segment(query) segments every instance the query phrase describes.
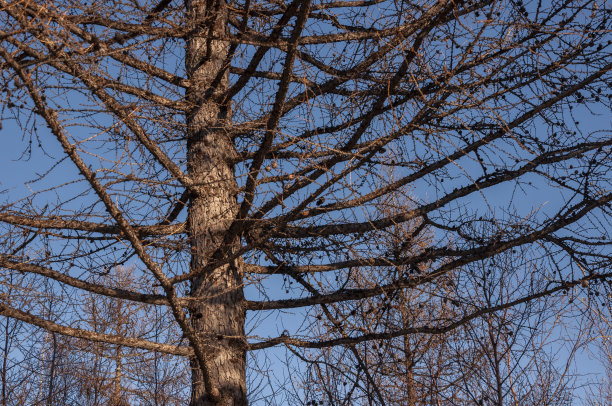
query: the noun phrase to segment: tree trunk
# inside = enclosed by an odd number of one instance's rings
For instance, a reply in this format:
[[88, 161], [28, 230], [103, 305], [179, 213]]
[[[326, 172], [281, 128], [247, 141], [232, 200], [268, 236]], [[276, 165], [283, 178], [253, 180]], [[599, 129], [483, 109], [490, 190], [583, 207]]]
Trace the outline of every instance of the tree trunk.
[[57, 347], [57, 339], [55, 333], [51, 333], [52, 343], [52, 352], [50, 369], [49, 374], [49, 379], [47, 395], [46, 401], [46, 405], [49, 406], [53, 404], [54, 393], [55, 391], [54, 384], [55, 378], [56, 360], [58, 348]]
[[111, 402], [110, 402], [112, 406], [121, 406], [124, 404], [122, 400], [123, 390], [121, 383], [123, 371], [122, 370], [122, 351], [121, 346], [116, 346], [115, 351], [115, 371], [113, 381], [113, 392]]
[[[186, 71], [190, 84], [185, 96], [192, 107], [187, 117], [187, 165], [190, 176], [197, 184], [189, 204], [188, 221], [192, 253], [191, 270], [200, 271], [210, 260], [212, 254], [221, 244], [238, 208], [236, 199], [237, 185], [232, 162], [236, 154], [233, 142], [225, 131], [230, 114], [228, 106], [221, 106], [215, 96], [228, 89], [228, 71], [219, 76], [228, 53], [228, 43], [225, 39], [227, 26], [227, 9], [224, 1], [185, 0], [187, 21], [193, 33], [186, 41]], [[246, 389], [244, 332], [245, 310], [243, 290], [243, 270], [239, 261], [191, 279], [191, 295], [201, 299], [190, 308], [192, 324], [204, 344], [208, 347], [207, 364], [213, 387], [219, 390], [220, 396], [215, 400], [206, 393], [202, 373], [197, 362], [192, 359], [192, 406], [213, 405], [246, 405]], [[224, 252], [235, 250], [240, 242], [237, 238]]]
[[[403, 335], [403, 348], [404, 354], [406, 375], [405, 376], [405, 382], [406, 404], [408, 406], [416, 406], [417, 404], [416, 394], [415, 387], [416, 383], [414, 377], [413, 368], [414, 370], [414, 356], [411, 344], [408, 335]], [[407, 319], [405, 312], [402, 314], [403, 324], [403, 328], [407, 327], [409, 322]]]

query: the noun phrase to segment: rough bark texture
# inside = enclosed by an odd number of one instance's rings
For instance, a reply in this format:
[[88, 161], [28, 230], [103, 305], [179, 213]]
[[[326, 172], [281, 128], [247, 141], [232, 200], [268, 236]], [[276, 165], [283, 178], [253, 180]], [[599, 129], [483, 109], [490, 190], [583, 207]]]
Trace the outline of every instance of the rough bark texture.
[[415, 387], [416, 382], [415, 382], [413, 369], [414, 367], [414, 359], [411, 347], [411, 344], [408, 336], [404, 336], [403, 338], [405, 361], [405, 369], [406, 373], [405, 378], [405, 386], [406, 406], [415, 406], [417, 402]]
[[[188, 129], [187, 158], [189, 174], [197, 183], [189, 208], [189, 228], [192, 250], [191, 271], [201, 270], [209, 261], [213, 252], [219, 247], [237, 211], [236, 192], [237, 188], [232, 161], [235, 154], [235, 148], [232, 141], [225, 131], [229, 114], [228, 109], [214, 101], [216, 95], [227, 89], [228, 79], [226, 74], [211, 87], [221, 70], [227, 54], [228, 41], [218, 40], [226, 35], [227, 11], [223, 2], [193, 0], [186, 2], [188, 22], [195, 28], [186, 45], [186, 69], [191, 86], [187, 91], [187, 98], [193, 107], [187, 118]], [[246, 405], [246, 401], [244, 329], [245, 311], [243, 291], [243, 271], [237, 262], [191, 279], [191, 294], [201, 300], [190, 309], [193, 327], [209, 349], [207, 363], [213, 387], [219, 390], [220, 397], [216, 400], [206, 394], [201, 367], [192, 360], [192, 405]], [[235, 249], [237, 241], [228, 250]]]

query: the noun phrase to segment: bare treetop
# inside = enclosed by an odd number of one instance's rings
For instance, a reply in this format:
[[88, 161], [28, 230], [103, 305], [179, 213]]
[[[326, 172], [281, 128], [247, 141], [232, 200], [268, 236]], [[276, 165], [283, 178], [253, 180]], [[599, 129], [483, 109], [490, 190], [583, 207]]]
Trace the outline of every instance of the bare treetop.
[[[0, 51], [3, 142], [20, 145], [17, 160], [28, 162], [27, 173], [6, 173], [2, 177], [27, 181], [28, 189], [4, 190], [0, 213], [3, 278], [21, 272], [36, 281], [46, 280], [71, 311], [51, 317], [40, 305], [20, 306], [42, 292], [35, 288], [25, 296], [0, 302], [0, 314], [72, 337], [190, 357], [192, 371], [192, 405], [247, 403], [246, 352], [282, 345], [298, 353], [306, 348], [349, 347], [374, 340], [449, 334], [482, 317], [542, 300], [556, 293], [600, 292], [610, 274], [610, 120], [610, 10], [605, 1], [325, 1], [295, 0], [291, 2], [199, 0], [171, 1], [0, 1]], [[78, 321], [78, 297], [84, 292], [168, 309], [183, 339], [166, 343], [146, 334], [103, 334]], [[374, 303], [389, 312], [398, 297], [405, 308], [425, 293], [436, 296], [425, 310], [365, 332], [356, 314]], [[98, 277], [126, 264], [133, 274], [153, 279], [150, 287], [132, 289]], [[476, 300], [473, 294], [504, 280], [509, 264], [517, 271], [504, 295], [492, 301]], [[256, 320], [267, 311], [293, 311], [278, 331], [256, 329]], [[323, 335], [310, 330], [323, 313], [334, 327]], [[474, 269], [490, 268], [478, 283]]]

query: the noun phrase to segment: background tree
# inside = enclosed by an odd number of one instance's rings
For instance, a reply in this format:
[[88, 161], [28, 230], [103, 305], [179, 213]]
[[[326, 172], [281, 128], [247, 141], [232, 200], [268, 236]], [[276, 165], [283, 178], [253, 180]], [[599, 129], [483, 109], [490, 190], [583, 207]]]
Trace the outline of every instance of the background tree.
[[[165, 356], [119, 345], [112, 345], [102, 342], [91, 342], [79, 339], [69, 338], [63, 340], [62, 344], [69, 357], [66, 368], [73, 381], [72, 388], [74, 393], [69, 399], [73, 405], [174, 405], [185, 404], [185, 386], [189, 384], [185, 377], [185, 364], [173, 357]], [[97, 295], [88, 294], [81, 298], [83, 319], [91, 331], [117, 336], [144, 337], [152, 336], [165, 341], [177, 340], [180, 336], [168, 321], [166, 312], [160, 313], [157, 308], [115, 298], [101, 297]], [[143, 277], [135, 280], [133, 271], [128, 268], [118, 267], [97, 278], [97, 282], [129, 290], [140, 290], [144, 284], [151, 285], [151, 279]], [[53, 404], [66, 404], [66, 402], [53, 402]]]
[[591, 358], [594, 368], [592, 369], [600, 373], [590, 375], [588, 391], [584, 403], [590, 406], [597, 406], [604, 405], [612, 400], [612, 311], [612, 303], [610, 293], [600, 301], [594, 291], [593, 294], [577, 298], [578, 308], [581, 312], [587, 328], [583, 328], [584, 339], [585, 343], [583, 352], [585, 357]]
[[[4, 352], [3, 405], [131, 405], [178, 405], [187, 403], [189, 381], [186, 371], [187, 363], [173, 356], [100, 342], [86, 340], [28, 328], [18, 320], [5, 318], [6, 323]], [[77, 305], [77, 317], [71, 317], [72, 323], [82, 323], [93, 332], [118, 336], [147, 337], [153, 336], [165, 341], [178, 340], [177, 331], [173, 328], [166, 311], [160, 312], [154, 307], [145, 307], [138, 303], [81, 292], [80, 298], [69, 297], [69, 301]], [[150, 285], [150, 279], [143, 277], [135, 282], [132, 270], [118, 267], [95, 279], [99, 282], [125, 289], [137, 289], [144, 284]], [[66, 309], [60, 312], [60, 306], [67, 298], [46, 290], [47, 319], [67, 318]], [[34, 302], [30, 296], [28, 302]]]
[[[0, 0], [2, 115], [8, 145], [22, 144], [13, 158], [29, 163], [7, 173], [4, 183], [29, 185], [5, 190], [1, 209], [3, 290], [0, 314], [57, 334], [127, 348], [189, 357], [191, 366], [191, 405], [247, 404], [246, 355], [279, 346], [327, 351], [341, 346], [356, 356], [361, 343], [405, 337], [420, 354], [422, 345], [440, 346], [432, 336], [458, 331], [475, 320], [503, 320], [504, 312], [561, 292], [601, 292], [610, 273], [610, 133], [595, 117], [610, 107], [610, 9], [602, 1], [382, 1], [318, 2], [299, 0], [287, 2], [200, 0], [141, 2], [128, 0], [27, 2]], [[122, 330], [98, 331], [82, 317], [82, 291], [147, 307], [165, 306], [183, 340]], [[502, 298], [462, 302], [453, 311], [445, 311], [457, 293], [479, 292], [471, 271], [504, 259], [520, 270]], [[413, 302], [421, 295], [436, 295], [435, 308], [392, 321], [387, 313], [398, 294]], [[363, 332], [341, 313], [369, 303], [380, 307], [378, 329]], [[133, 278], [152, 277], [155, 283], [127, 289], [96, 277], [122, 265], [129, 265]], [[377, 209], [380, 201], [409, 186], [411, 203], [403, 210], [387, 214]], [[330, 311], [333, 328], [323, 336], [294, 321]], [[40, 297], [40, 287], [62, 293], [62, 311], [51, 317]], [[417, 224], [396, 250], [388, 250], [385, 237], [404, 223]], [[270, 314], [277, 316], [277, 335], [253, 323]], [[366, 286], [357, 285], [353, 269], [368, 269]], [[24, 273], [33, 281], [25, 291], [13, 276]], [[491, 271], [486, 280], [496, 287], [499, 275]], [[411, 247], [426, 236], [428, 243], [422, 250]], [[456, 292], [439, 288], [452, 280]]]
[[[571, 404], [575, 381], [569, 370], [574, 356], [576, 344], [582, 344], [582, 338], [561, 340], [558, 332], [565, 327], [556, 325], [566, 318], [567, 299], [546, 296], [539, 301], [531, 301], [471, 320], [455, 329], [437, 334], [415, 334], [369, 341], [348, 348], [334, 347], [322, 352], [305, 352], [297, 356], [308, 363], [303, 388], [309, 399], [323, 399], [324, 404], [338, 405], [365, 404], [408, 405], [469, 404], [504, 405], [508, 404], [559, 405]], [[457, 319], [466, 308], [491, 308], [513, 296], [511, 290], [517, 286], [513, 281], [524, 276], [525, 268], [513, 266], [511, 256], [500, 254], [494, 261], [483, 261], [474, 266], [463, 267], [461, 275], [449, 273], [424, 289], [400, 289], [384, 295], [349, 304], [323, 306], [323, 311], [315, 317], [315, 327], [321, 337], [329, 337], [338, 329], [345, 329], [341, 334], [348, 335], [354, 331], [364, 333], [405, 329], [418, 322], [436, 324], [441, 319]], [[423, 233], [421, 240], [412, 241], [410, 246], [401, 246], [420, 225], [407, 223], [397, 224], [391, 232], [380, 236], [379, 241], [390, 251], [405, 256], [417, 255], [418, 251], [427, 249], [433, 237]], [[372, 268], [353, 269], [351, 287], [360, 289], [376, 286]], [[386, 216], [407, 210], [404, 197], [398, 194], [379, 204], [382, 214]], [[429, 267], [426, 263], [422, 270], [402, 267], [378, 268], [378, 272], [425, 273]], [[568, 352], [560, 357], [562, 351]]]

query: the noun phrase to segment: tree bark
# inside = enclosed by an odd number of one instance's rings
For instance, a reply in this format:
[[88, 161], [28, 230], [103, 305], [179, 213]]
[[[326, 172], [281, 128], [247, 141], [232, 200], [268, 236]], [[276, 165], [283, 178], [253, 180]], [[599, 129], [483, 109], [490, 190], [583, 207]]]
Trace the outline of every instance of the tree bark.
[[[413, 370], [414, 368], [414, 357], [411, 346], [410, 341], [408, 336], [404, 336], [403, 338], [405, 365], [406, 372], [405, 379], [406, 406], [417, 406], [417, 401], [415, 387], [416, 382], [415, 382]], [[406, 320], [404, 320], [404, 327], [406, 324]]]
[[123, 389], [121, 384], [123, 371], [122, 358], [122, 353], [121, 346], [116, 346], [115, 351], [115, 368], [113, 382], [113, 392], [111, 402], [111, 406], [123, 406], [125, 403], [122, 402]]
[[[237, 185], [232, 161], [236, 154], [234, 143], [225, 131], [227, 127], [230, 114], [228, 106], [220, 106], [216, 96], [228, 89], [228, 71], [220, 75], [227, 57], [229, 42], [223, 39], [227, 36], [227, 9], [224, 1], [185, 0], [187, 23], [193, 30], [186, 42], [186, 71], [190, 84], [185, 96], [192, 107], [187, 116], [187, 168], [192, 180], [196, 183], [189, 206], [188, 223], [192, 251], [191, 270], [198, 272], [210, 262], [211, 256], [221, 245], [238, 208], [236, 199]], [[192, 406], [215, 405], [246, 405], [246, 362], [244, 340], [245, 305], [243, 291], [243, 271], [240, 260], [195, 277], [191, 281], [191, 295], [200, 299], [190, 308], [192, 324], [199, 337], [207, 348], [207, 367], [209, 371], [212, 387], [219, 391], [219, 396], [215, 398], [206, 393], [202, 370], [196, 361], [192, 359]], [[237, 237], [229, 246], [222, 248], [225, 252], [237, 249], [239, 241]]]

